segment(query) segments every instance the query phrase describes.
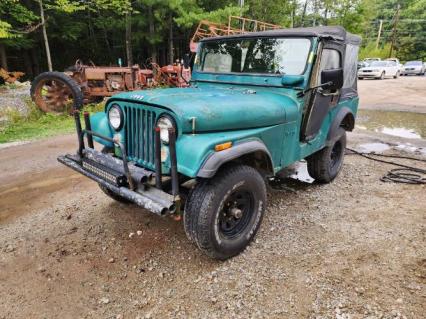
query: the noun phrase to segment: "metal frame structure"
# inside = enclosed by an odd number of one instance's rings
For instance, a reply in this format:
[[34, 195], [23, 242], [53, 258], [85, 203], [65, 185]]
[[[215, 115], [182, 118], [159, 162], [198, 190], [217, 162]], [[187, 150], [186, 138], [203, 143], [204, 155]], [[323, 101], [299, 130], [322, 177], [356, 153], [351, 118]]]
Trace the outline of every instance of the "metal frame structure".
[[242, 17], [234, 16], [229, 16], [227, 25], [212, 22], [205, 20], [200, 21], [194, 34], [190, 42], [190, 48], [192, 52], [196, 52], [197, 45], [199, 41], [207, 37], [212, 37], [233, 35], [246, 33], [251, 32], [267, 31], [268, 30], [281, 29], [281, 26], [252, 19]]

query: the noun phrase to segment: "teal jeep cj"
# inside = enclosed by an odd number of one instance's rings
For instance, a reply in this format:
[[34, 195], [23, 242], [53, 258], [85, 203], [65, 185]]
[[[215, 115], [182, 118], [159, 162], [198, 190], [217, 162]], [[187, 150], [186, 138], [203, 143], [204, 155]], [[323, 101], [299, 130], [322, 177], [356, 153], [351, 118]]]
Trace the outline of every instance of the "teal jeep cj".
[[[172, 88], [123, 93], [109, 99], [104, 112], [84, 116], [85, 128], [82, 128], [78, 111], [75, 116], [79, 147], [76, 155], [59, 156], [59, 161], [99, 183], [100, 187], [107, 195], [120, 202], [134, 203], [162, 216], [169, 215], [183, 216], [185, 231], [189, 239], [208, 255], [222, 260], [240, 253], [249, 243], [258, 231], [266, 206], [266, 181], [291, 164], [306, 158], [309, 173], [317, 182], [328, 183], [337, 176], [342, 167], [346, 143], [346, 132], [353, 129], [358, 105], [357, 86], [357, 56], [361, 38], [350, 34], [340, 27], [318, 27], [277, 30], [205, 39], [200, 43], [194, 62], [190, 88]], [[103, 145], [102, 152], [94, 149], [94, 140]]]

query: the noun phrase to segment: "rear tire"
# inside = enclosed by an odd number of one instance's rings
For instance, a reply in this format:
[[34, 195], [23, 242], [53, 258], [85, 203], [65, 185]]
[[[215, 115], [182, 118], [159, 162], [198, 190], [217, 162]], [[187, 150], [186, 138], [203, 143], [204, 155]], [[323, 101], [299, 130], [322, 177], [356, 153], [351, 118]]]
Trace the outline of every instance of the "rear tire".
[[184, 223], [185, 231], [189, 239], [197, 245], [199, 249], [212, 258], [224, 260], [241, 253], [253, 239], [258, 230], [263, 217], [266, 203], [266, 187], [262, 176], [257, 170], [249, 166], [240, 165], [226, 167], [210, 179], [200, 179], [191, 193], [186, 205], [184, 215]]
[[313, 178], [318, 182], [323, 183], [328, 183], [335, 179], [342, 169], [346, 146], [346, 131], [342, 128], [340, 128], [336, 137], [331, 145], [327, 146], [319, 151], [311, 155], [307, 159], [307, 166], [309, 175]]

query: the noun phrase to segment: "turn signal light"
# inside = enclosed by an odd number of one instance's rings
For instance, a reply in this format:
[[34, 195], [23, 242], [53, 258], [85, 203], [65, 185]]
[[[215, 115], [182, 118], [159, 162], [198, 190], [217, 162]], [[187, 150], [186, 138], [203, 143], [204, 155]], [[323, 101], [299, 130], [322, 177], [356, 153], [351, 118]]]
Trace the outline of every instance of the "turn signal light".
[[217, 152], [222, 151], [228, 149], [232, 147], [232, 142], [226, 142], [224, 143], [215, 145], [215, 151]]

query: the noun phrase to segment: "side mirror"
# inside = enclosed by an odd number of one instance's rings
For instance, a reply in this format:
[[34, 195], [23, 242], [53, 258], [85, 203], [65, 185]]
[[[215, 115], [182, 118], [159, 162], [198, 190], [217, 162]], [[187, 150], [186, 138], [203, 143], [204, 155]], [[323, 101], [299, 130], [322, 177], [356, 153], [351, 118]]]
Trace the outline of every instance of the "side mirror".
[[184, 55], [183, 61], [183, 65], [185, 69], [188, 69], [190, 66], [190, 56], [188, 53]]
[[341, 68], [337, 68], [339, 69], [335, 69], [323, 70], [321, 73], [321, 83], [324, 84], [328, 83], [328, 85], [322, 87], [334, 91], [339, 89], [343, 87], [343, 69]]

